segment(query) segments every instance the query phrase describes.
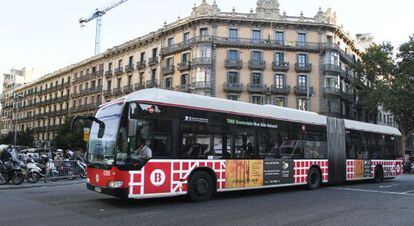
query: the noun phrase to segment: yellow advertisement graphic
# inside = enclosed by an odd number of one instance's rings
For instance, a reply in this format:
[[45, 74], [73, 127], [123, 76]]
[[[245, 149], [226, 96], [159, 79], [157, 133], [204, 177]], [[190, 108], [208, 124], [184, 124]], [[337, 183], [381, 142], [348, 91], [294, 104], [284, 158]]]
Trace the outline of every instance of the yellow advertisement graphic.
[[355, 160], [355, 166], [354, 170], [355, 178], [360, 178], [364, 177], [364, 160]]
[[226, 160], [226, 188], [237, 188], [250, 187], [263, 186], [263, 160]]

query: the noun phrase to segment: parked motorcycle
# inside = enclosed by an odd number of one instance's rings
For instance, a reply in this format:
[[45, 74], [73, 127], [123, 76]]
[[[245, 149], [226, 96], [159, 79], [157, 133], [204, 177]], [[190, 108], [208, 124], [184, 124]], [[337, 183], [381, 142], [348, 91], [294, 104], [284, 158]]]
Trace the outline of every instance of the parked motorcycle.
[[62, 163], [60, 167], [61, 173], [62, 175], [60, 176], [64, 176], [66, 177], [70, 180], [74, 180], [75, 178], [75, 171], [74, 167], [69, 159], [65, 159]]
[[80, 173], [79, 171], [79, 174], [81, 178], [86, 178], [87, 174], [86, 173], [86, 166], [87, 166], [86, 162], [83, 158], [79, 156], [77, 160], [77, 165], [79, 169]]
[[406, 173], [414, 173], [414, 161], [408, 161], [404, 164], [403, 168], [403, 172]]
[[30, 160], [27, 164], [27, 176], [26, 176], [29, 183], [36, 183], [38, 182], [40, 178], [50, 179], [52, 181], [57, 181], [59, 176], [59, 174], [52, 159], [48, 158], [46, 158], [39, 162], [39, 163], [32, 160]]
[[0, 184], [5, 184], [9, 182], [11, 180], [12, 184], [17, 185], [21, 184], [24, 180], [24, 175], [20, 164], [17, 160], [13, 159], [9, 159], [11, 160], [0, 164], [0, 172], [1, 170], [0, 177]]

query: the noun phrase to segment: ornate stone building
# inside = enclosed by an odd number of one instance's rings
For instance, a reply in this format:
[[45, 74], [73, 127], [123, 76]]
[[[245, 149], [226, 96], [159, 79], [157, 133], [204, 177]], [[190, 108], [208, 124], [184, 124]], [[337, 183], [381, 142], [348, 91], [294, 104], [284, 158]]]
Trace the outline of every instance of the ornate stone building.
[[370, 121], [362, 109], [363, 101], [359, 99], [350, 84], [354, 76], [350, 66], [359, 58], [361, 51], [356, 41], [336, 23], [336, 14], [330, 9], [325, 11], [319, 10], [313, 17], [297, 16], [289, 16], [280, 12], [278, 0], [258, 0], [255, 12], [241, 13], [234, 11], [222, 13], [215, 1], [211, 5], [204, 0], [200, 5], [194, 7], [190, 16], [178, 20], [144, 36], [112, 48], [101, 54], [48, 75], [34, 82], [18, 88], [15, 92], [25, 96], [17, 100], [22, 109], [18, 114], [19, 129], [33, 128], [36, 132], [36, 140], [48, 140], [52, 139], [58, 127], [66, 118], [80, 114], [93, 114], [99, 105], [137, 90], [154, 87], [261, 104], [272, 104], [312, 111], [331, 116], [366, 121]]

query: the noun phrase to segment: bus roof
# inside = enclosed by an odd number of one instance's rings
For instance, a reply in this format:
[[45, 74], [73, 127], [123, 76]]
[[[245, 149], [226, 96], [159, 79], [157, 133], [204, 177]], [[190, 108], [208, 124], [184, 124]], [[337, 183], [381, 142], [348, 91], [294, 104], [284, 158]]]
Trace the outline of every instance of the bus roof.
[[[113, 102], [118, 102], [123, 99], [127, 102], [140, 101], [150, 103], [157, 103], [172, 106], [183, 107], [202, 110], [206, 110], [250, 116], [269, 118], [280, 120], [326, 126], [327, 122], [327, 117], [316, 113], [271, 105], [260, 105], [237, 101], [228, 100], [219, 98], [205, 96], [154, 88], [136, 91], [124, 97]], [[345, 120], [345, 125], [346, 129], [350, 129], [371, 132], [401, 136], [401, 134], [397, 128], [361, 122], [349, 120]]]

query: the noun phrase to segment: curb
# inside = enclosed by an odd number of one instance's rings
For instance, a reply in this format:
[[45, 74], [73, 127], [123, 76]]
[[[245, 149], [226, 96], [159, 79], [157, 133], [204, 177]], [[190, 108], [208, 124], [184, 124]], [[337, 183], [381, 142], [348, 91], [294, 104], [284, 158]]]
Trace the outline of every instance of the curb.
[[5, 191], [18, 190], [32, 188], [51, 187], [64, 186], [82, 184], [86, 184], [86, 180], [77, 180], [75, 181], [69, 181], [60, 183], [58, 182], [53, 182], [45, 183], [42, 181], [37, 182], [39, 183], [31, 184], [11, 185], [0, 185], [0, 191]]

